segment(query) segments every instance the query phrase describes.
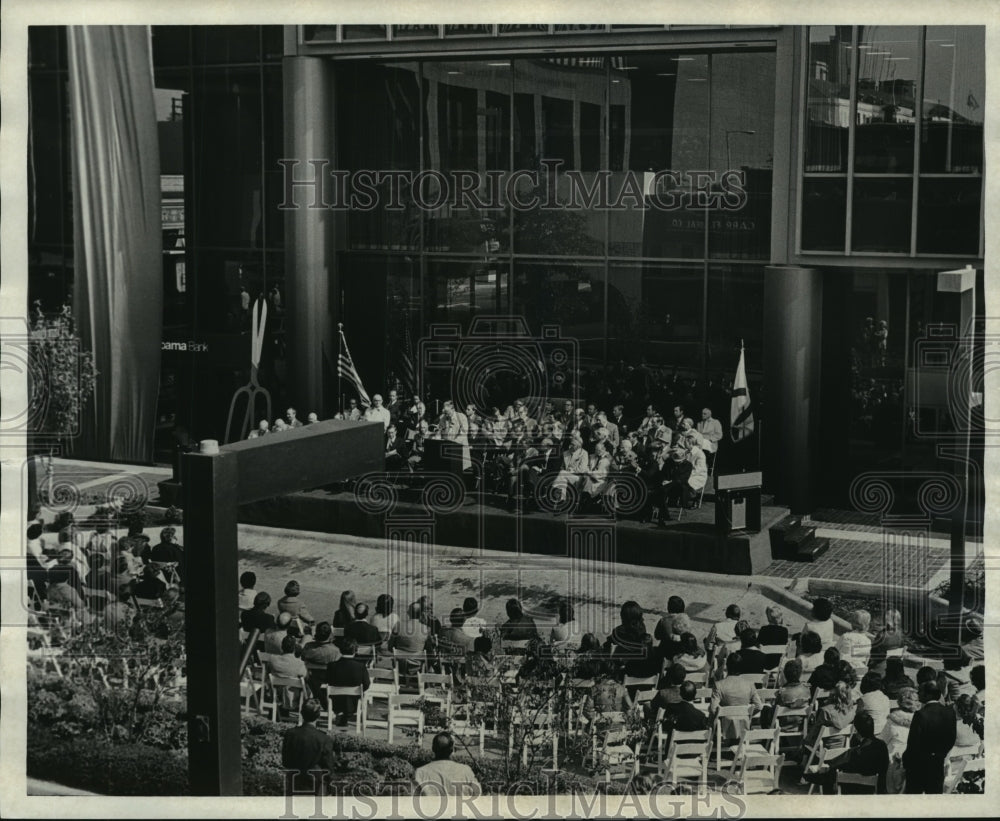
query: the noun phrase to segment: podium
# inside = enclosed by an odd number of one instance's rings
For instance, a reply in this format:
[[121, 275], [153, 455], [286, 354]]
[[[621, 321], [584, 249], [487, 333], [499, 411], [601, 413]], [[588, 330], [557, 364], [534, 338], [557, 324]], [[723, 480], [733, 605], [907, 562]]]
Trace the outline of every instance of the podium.
[[761, 528], [761, 495], [762, 475], [760, 471], [714, 476], [715, 500], [715, 523], [717, 531], [720, 535], [727, 535], [735, 531], [759, 532]]

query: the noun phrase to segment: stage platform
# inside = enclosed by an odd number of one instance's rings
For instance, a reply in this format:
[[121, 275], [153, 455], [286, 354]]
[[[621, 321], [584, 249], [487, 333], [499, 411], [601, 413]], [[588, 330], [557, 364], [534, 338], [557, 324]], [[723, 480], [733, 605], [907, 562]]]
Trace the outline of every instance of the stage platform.
[[[698, 510], [684, 510], [680, 521], [671, 521], [662, 526], [598, 515], [583, 516], [540, 512], [515, 513], [507, 510], [499, 496], [471, 494], [453, 512], [434, 516], [431, 539], [434, 543], [453, 546], [566, 557], [586, 543], [585, 533], [601, 532], [601, 550], [613, 549], [613, 554], [602, 553], [602, 559], [635, 565], [741, 575], [760, 573], [772, 562], [766, 529], [786, 514], [788, 510], [766, 505], [762, 513], [762, 530], [760, 534], [736, 533], [720, 539], [714, 528], [714, 504], [706, 500]], [[386, 514], [366, 512], [359, 506], [352, 491], [315, 490], [262, 501], [239, 507], [240, 523], [377, 538], [387, 536]], [[428, 519], [418, 491], [397, 488], [397, 500], [391, 512], [390, 526], [419, 525]]]

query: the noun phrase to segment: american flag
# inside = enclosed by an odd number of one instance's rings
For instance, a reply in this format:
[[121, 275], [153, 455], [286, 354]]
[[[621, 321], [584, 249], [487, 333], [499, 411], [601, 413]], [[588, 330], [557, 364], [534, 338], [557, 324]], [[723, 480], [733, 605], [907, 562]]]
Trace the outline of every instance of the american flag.
[[404, 317], [404, 332], [402, 348], [400, 359], [400, 375], [401, 387], [408, 395], [412, 395], [417, 390], [417, 382], [412, 349], [412, 342], [408, 317]]
[[358, 394], [360, 402], [363, 407], [367, 407], [371, 405], [371, 401], [365, 389], [349, 352], [345, 335], [342, 329], [340, 331], [340, 340], [341, 344], [338, 359], [338, 376], [349, 381], [355, 388]]

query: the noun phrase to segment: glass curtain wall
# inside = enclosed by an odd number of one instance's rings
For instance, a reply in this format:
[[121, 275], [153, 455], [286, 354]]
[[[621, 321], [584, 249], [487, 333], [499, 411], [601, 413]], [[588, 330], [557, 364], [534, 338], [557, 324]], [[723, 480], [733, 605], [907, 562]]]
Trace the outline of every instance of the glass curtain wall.
[[[467, 335], [475, 316], [504, 312], [523, 316], [534, 336], [546, 325], [558, 325], [563, 336], [577, 339], [583, 385], [614, 382], [638, 403], [682, 379], [690, 392], [721, 391], [734, 371], [742, 339], [754, 378], [761, 361], [763, 267], [769, 260], [775, 59], [773, 51], [745, 50], [530, 56], [515, 58], [338, 65], [339, 169], [349, 173], [366, 168], [405, 172], [401, 200], [393, 203], [386, 180], [374, 208], [362, 214], [351, 212], [339, 263], [352, 352], [364, 379], [382, 390], [394, 385], [407, 392], [418, 340], [444, 323]], [[369, 320], [388, 298], [406, 307], [405, 334]], [[407, 271], [403, 297], [391, 297], [401, 270]]]

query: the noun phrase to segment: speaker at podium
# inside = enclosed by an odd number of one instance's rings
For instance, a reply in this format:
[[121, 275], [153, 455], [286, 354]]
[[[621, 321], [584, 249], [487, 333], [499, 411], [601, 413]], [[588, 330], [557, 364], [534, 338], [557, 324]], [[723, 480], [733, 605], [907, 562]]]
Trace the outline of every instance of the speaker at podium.
[[757, 533], [761, 528], [761, 497], [762, 475], [760, 471], [723, 475], [717, 474], [714, 478], [715, 497], [715, 520], [716, 528], [720, 535], [727, 535], [737, 531]]

